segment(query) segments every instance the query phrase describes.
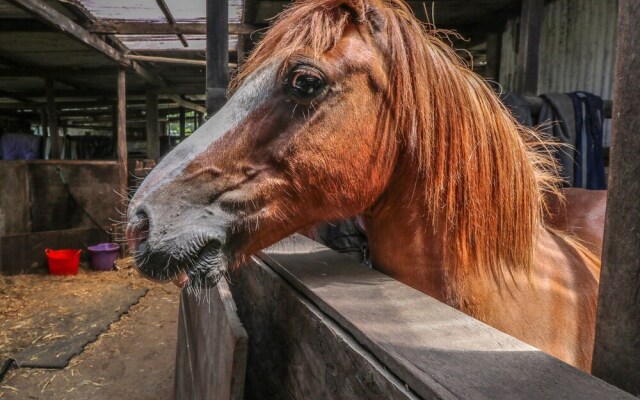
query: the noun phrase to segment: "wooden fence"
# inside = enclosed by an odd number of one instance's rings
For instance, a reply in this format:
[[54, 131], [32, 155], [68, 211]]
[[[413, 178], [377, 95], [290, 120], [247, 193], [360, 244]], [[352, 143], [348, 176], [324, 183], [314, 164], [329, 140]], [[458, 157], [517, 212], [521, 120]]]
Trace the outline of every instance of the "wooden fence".
[[[191, 352], [206, 360], [227, 353], [224, 358], [238, 360], [246, 356], [246, 376], [228, 364], [225, 371], [193, 371], [193, 377], [213, 376], [233, 369], [234, 378], [225, 380], [228, 388], [244, 380], [244, 399], [590, 399], [621, 399], [634, 397], [600, 380], [574, 368], [378, 272], [366, 268], [345, 257], [301, 236], [294, 236], [260, 254], [232, 275], [229, 285], [241, 321], [248, 334], [248, 341], [237, 340], [235, 348], [227, 347], [228, 336], [216, 334], [202, 336], [202, 326], [189, 326]], [[200, 397], [190, 397], [184, 387], [195, 386], [185, 375], [199, 365], [191, 364], [182, 355], [186, 347], [186, 335], [179, 338], [176, 390], [186, 398], [203, 399], [242, 398], [241, 391], [230, 397], [217, 397], [218, 378], [208, 380], [209, 391], [198, 392]], [[202, 311], [215, 305], [182, 297], [188, 307], [199, 306], [200, 324], [226, 324], [235, 317], [232, 306], [227, 306], [228, 315]], [[216, 299], [220, 289], [213, 289], [208, 297]], [[238, 366], [245, 361], [235, 361]]]

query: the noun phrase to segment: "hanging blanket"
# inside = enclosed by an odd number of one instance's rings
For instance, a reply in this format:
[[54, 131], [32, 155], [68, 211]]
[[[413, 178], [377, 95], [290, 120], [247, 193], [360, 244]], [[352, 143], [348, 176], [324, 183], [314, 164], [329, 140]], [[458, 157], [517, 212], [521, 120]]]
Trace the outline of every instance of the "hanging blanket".
[[603, 125], [604, 119], [603, 106], [603, 102], [601, 98], [592, 94], [584, 92], [575, 92], [569, 94], [574, 104], [576, 131], [577, 135], [575, 145], [576, 149], [575, 158], [575, 169], [574, 186], [594, 190], [601, 190], [606, 189], [603, 143]]

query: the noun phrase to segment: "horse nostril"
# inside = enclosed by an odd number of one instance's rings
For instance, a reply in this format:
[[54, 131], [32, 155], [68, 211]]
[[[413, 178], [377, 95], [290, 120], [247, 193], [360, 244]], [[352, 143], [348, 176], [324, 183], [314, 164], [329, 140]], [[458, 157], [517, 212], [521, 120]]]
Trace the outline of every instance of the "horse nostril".
[[132, 252], [137, 251], [141, 244], [142, 244], [148, 239], [149, 233], [149, 218], [146, 212], [139, 210], [135, 215], [129, 222], [127, 228], [126, 232], [127, 240], [129, 246]]

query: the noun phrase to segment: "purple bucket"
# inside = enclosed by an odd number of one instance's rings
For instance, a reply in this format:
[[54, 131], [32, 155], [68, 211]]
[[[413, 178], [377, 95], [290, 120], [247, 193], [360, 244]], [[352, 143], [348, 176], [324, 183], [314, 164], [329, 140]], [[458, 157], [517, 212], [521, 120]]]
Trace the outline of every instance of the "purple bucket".
[[99, 270], [105, 271], [112, 270], [115, 262], [119, 255], [120, 245], [113, 243], [102, 243], [94, 246], [88, 247], [91, 263], [94, 269]]

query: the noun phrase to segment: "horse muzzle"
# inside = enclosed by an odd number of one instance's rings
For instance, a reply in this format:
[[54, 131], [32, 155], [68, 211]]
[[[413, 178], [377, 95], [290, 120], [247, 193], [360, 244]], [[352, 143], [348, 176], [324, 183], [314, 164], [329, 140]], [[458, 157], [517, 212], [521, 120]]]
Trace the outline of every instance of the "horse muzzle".
[[226, 272], [230, 264], [226, 249], [230, 219], [228, 214], [216, 207], [207, 207], [203, 209], [192, 207], [170, 207], [175, 203], [164, 201], [156, 203], [151, 199], [147, 199], [143, 205], [131, 210], [126, 232], [128, 245], [135, 259], [137, 270], [146, 278], [159, 282], [173, 281], [179, 287], [190, 286], [200, 288], [213, 287]]

